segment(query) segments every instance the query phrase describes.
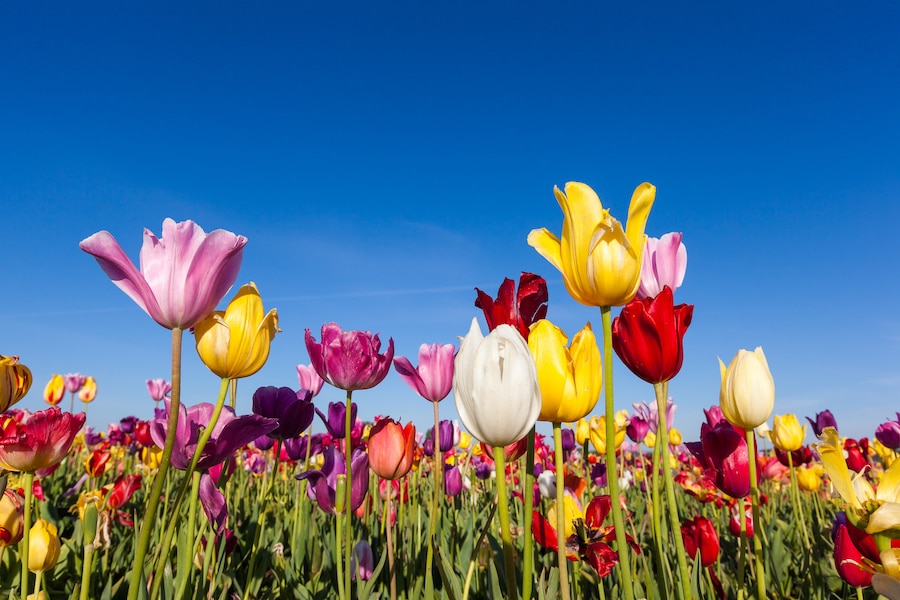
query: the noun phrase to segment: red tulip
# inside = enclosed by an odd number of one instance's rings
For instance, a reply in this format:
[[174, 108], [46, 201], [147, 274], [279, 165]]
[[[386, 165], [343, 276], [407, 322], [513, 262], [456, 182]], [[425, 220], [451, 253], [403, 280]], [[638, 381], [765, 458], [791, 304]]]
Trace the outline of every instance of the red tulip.
[[371, 429], [368, 440], [369, 468], [381, 478], [392, 480], [401, 478], [408, 473], [412, 466], [414, 458], [416, 443], [415, 439], [416, 433], [415, 426], [410, 422], [404, 427], [389, 417], [378, 421]]
[[505, 278], [498, 291], [496, 301], [487, 294], [476, 287], [477, 297], [474, 305], [483, 310], [486, 322], [489, 330], [494, 330], [498, 325], [505, 324], [515, 327], [527, 342], [530, 326], [535, 322], [545, 318], [547, 312], [548, 292], [546, 281], [541, 277], [532, 273], [522, 272], [520, 276], [518, 292], [515, 291], [515, 282], [509, 278]]
[[701, 564], [704, 568], [715, 564], [720, 550], [719, 537], [713, 524], [707, 517], [698, 516], [685, 522], [681, 527], [681, 532], [683, 537], [685, 549], [689, 556], [695, 557], [699, 550]]
[[659, 295], [642, 300], [635, 299], [628, 303], [612, 323], [612, 344], [616, 353], [625, 365], [637, 376], [651, 384], [670, 380], [680, 371], [683, 360], [683, 336], [692, 321], [693, 305], [681, 304], [674, 307], [672, 291], [667, 285]]
[[750, 491], [749, 456], [745, 436], [725, 420], [721, 420], [714, 428], [705, 423], [701, 424], [701, 441], [686, 444], [691, 453], [695, 456], [702, 467], [704, 476], [714, 481], [719, 489], [733, 498], [744, 498]]
[[[525, 454], [527, 447], [527, 437], [525, 437], [515, 442], [504, 447], [504, 460], [507, 466]], [[494, 461], [493, 448], [482, 441], [480, 445], [483, 453], [486, 455], [492, 460]]]
[[33, 472], [56, 465], [66, 456], [75, 437], [84, 424], [86, 413], [64, 413], [56, 406], [36, 412], [17, 422], [12, 416], [0, 421], [0, 437], [3, 441], [0, 445], [0, 467], [17, 472]]

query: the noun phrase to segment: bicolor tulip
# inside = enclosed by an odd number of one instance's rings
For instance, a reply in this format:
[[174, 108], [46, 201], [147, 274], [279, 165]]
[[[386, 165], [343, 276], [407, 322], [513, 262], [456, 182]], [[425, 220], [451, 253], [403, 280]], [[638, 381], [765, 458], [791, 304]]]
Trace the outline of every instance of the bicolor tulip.
[[22, 539], [24, 532], [24, 496], [17, 490], [7, 488], [0, 496], [0, 548], [16, 545]]
[[501, 323], [515, 327], [524, 338], [528, 340], [531, 325], [547, 316], [548, 288], [543, 277], [532, 273], [522, 272], [519, 281], [518, 290], [515, 289], [515, 281], [506, 277], [498, 290], [496, 299], [491, 298], [488, 294], [475, 287], [477, 295], [475, 306], [482, 309], [489, 331], [494, 329]]
[[412, 467], [415, 458], [416, 440], [416, 427], [410, 422], [404, 427], [389, 417], [378, 421], [371, 429], [368, 440], [369, 468], [378, 476], [390, 480], [398, 479], [406, 475]]
[[685, 246], [682, 242], [682, 233], [672, 232], [664, 235], [659, 238], [647, 237], [641, 270], [640, 284], [636, 297], [641, 300], [658, 296], [667, 285], [674, 292], [683, 282], [687, 264], [687, 254]]
[[713, 481], [718, 489], [734, 498], [742, 498], [748, 495], [751, 487], [749, 465], [749, 455], [746, 437], [727, 421], [721, 420], [713, 428], [704, 422], [701, 426], [700, 442], [687, 442], [686, 447], [697, 459], [703, 469], [704, 476]]
[[[309, 479], [307, 493], [310, 499], [315, 501], [323, 511], [333, 514], [343, 514], [345, 507], [337, 508], [337, 502], [344, 503], [344, 498], [337, 499], [336, 492], [339, 477], [345, 479], [346, 475], [345, 461], [340, 450], [334, 447], [326, 447], [323, 452], [323, 462], [321, 470], [308, 471], [295, 476], [297, 480]], [[356, 511], [364, 502], [368, 489], [369, 478], [368, 455], [361, 449], [357, 448], [353, 450], [351, 457], [351, 470], [352, 474], [351, 491], [351, 511]]]
[[774, 407], [775, 391], [774, 381], [765, 356], [761, 347], [757, 347], [753, 352], [741, 349], [735, 356], [727, 367], [719, 360], [722, 381], [720, 391], [720, 404], [723, 415], [732, 424], [743, 429], [754, 429], [768, 420]]
[[413, 367], [409, 359], [402, 356], [393, 359], [394, 368], [406, 384], [414, 390], [423, 398], [433, 403], [440, 402], [449, 394], [452, 388], [455, 353], [455, 347], [451, 344], [440, 345], [436, 344], [422, 344], [418, 351], [418, 367]]
[[313, 367], [322, 379], [337, 388], [349, 391], [372, 388], [382, 381], [388, 373], [394, 354], [394, 343], [390, 337], [386, 353], [380, 353], [381, 343], [378, 334], [373, 335], [367, 331], [343, 331], [335, 322], [321, 326], [321, 342], [317, 342], [308, 328], [305, 333], [306, 346]]
[[786, 452], [792, 452], [798, 450], [803, 446], [806, 430], [806, 425], [801, 426], [795, 414], [787, 414], [774, 416], [774, 423], [771, 431], [769, 437], [773, 444], [776, 448]]
[[278, 426], [265, 434], [272, 438], [278, 440], [284, 440], [298, 436], [310, 426], [315, 415], [315, 410], [311, 400], [313, 392], [303, 389], [296, 392], [290, 388], [284, 387], [265, 386], [259, 388], [254, 392], [252, 400], [252, 410], [253, 414], [277, 420]]
[[240, 268], [246, 238], [224, 230], [216, 230], [208, 234], [192, 221], [176, 222], [168, 218], [162, 223], [162, 238], [145, 229], [139, 271], [109, 232], [100, 231], [80, 242], [81, 249], [92, 255], [109, 278], [144, 311], [159, 324], [169, 329], [187, 329], [194, 326], [212, 312], [234, 283]]
[[683, 337], [692, 320], [693, 305], [683, 304], [674, 307], [672, 289], [667, 286], [657, 295], [643, 300], [635, 299], [628, 303], [612, 322], [612, 345], [615, 352], [632, 373], [650, 383], [669, 381], [680, 371], [683, 361]]
[[579, 303], [589, 306], [618, 306], [626, 304], [634, 297], [639, 287], [646, 237], [644, 230], [655, 196], [655, 187], [648, 183], [643, 183], [636, 188], [632, 197], [625, 227], [604, 208], [594, 190], [582, 183], [570, 182], [565, 185], [565, 193], [554, 187], [554, 193], [564, 215], [561, 238], [557, 237], [545, 228], [532, 230], [528, 237], [528, 244], [562, 273], [564, 284], [570, 295]]
[[86, 417], [84, 413], [64, 413], [56, 406], [23, 417], [21, 422], [10, 416], [0, 417], [0, 437], [3, 441], [0, 445], [0, 468], [21, 472], [32, 472], [51, 467], [60, 462], [67, 454], [75, 437], [83, 426]]
[[52, 406], [54, 406], [60, 403], [64, 396], [66, 391], [63, 376], [58, 374], [53, 374], [44, 389], [43, 396], [46, 403]]
[[568, 336], [558, 327], [548, 320], [543, 319], [533, 324], [528, 339], [528, 347], [535, 362], [542, 403], [538, 420], [557, 423], [578, 421], [590, 413], [598, 401], [602, 385], [602, 367], [600, 351], [589, 323], [574, 336], [571, 345], [567, 346]]
[[814, 435], [818, 438], [822, 433], [826, 427], [832, 427], [836, 430], [838, 430], [836, 420], [830, 410], [826, 410], [815, 414], [815, 420], [807, 416], [806, 419], [808, 420], [812, 427]]
[[95, 398], [98, 390], [96, 380], [92, 375], [85, 378], [84, 383], [78, 393], [79, 400], [86, 404], [92, 402]]
[[158, 402], [166, 398], [170, 393], [172, 388], [171, 383], [161, 378], [146, 380], [148, 392], [150, 396], [154, 401]]
[[541, 410], [541, 394], [534, 361], [522, 336], [510, 325], [500, 325], [484, 337], [476, 319], [473, 319], [469, 332], [462, 340], [455, 364], [453, 383], [455, 403], [462, 423], [473, 437], [491, 446], [504, 447], [524, 437], [534, 425]]
[[29, 533], [28, 570], [34, 573], [39, 573], [52, 569], [57, 563], [61, 549], [61, 545], [56, 526], [39, 517], [35, 522]]
[[259, 371], [268, 359], [271, 341], [279, 330], [277, 311], [273, 308], [266, 314], [256, 285], [252, 282], [242, 286], [224, 311], [214, 311], [194, 326], [194, 333], [197, 351], [202, 361], [213, 373], [222, 378], [235, 379], [247, 377]]
[[5, 412], [8, 408], [16, 403], [26, 395], [32, 384], [32, 374], [30, 369], [19, 361], [18, 356], [0, 356], [0, 413]]
[[711, 520], [703, 516], [697, 516], [687, 521], [681, 525], [681, 531], [687, 556], [697, 557], [698, 553], [700, 562], [703, 567], [708, 567], [715, 564], [719, 554], [720, 546], [718, 534]]
[[313, 365], [301, 365], [296, 366], [297, 373], [299, 384], [302, 389], [308, 389], [314, 398], [321, 391], [324, 381], [312, 366]]

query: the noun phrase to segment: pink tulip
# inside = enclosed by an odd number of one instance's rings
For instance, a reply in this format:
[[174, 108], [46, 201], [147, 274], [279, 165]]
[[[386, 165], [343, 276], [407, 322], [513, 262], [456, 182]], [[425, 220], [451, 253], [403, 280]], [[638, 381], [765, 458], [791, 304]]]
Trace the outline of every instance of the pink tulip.
[[162, 224], [163, 238], [158, 238], [149, 230], [144, 230], [144, 241], [140, 254], [140, 272], [133, 264], [110, 233], [102, 230], [82, 241], [80, 247], [93, 256], [110, 279], [158, 323], [169, 329], [188, 329], [210, 314], [235, 282], [242, 260], [242, 251], [247, 241], [245, 237], [223, 230], [216, 230], [207, 235], [202, 228], [191, 221], [176, 223], [167, 217]]
[[300, 388], [311, 391], [313, 398], [321, 391], [324, 381], [318, 374], [312, 365], [297, 365], [296, 367]]
[[687, 252], [682, 240], [682, 233], [666, 233], [660, 238], [648, 238], [646, 244], [641, 270], [641, 280], [637, 295], [638, 299], [652, 298], [658, 295], [667, 284], [674, 291], [682, 285], [687, 265]]
[[64, 376], [64, 385], [67, 391], [73, 394], [78, 392], [84, 384], [86, 377], [78, 373], [70, 373]]
[[66, 456], [77, 434], [85, 423], [86, 413], [74, 414], [62, 411], [56, 406], [27, 415], [22, 413], [20, 421], [10, 415], [0, 420], [0, 468], [20, 472], [33, 472], [54, 466]]
[[422, 397], [432, 402], [439, 402], [447, 396], [452, 388], [454, 368], [455, 348], [452, 344], [441, 345], [435, 344], [430, 345], [422, 344], [418, 352], [418, 367], [414, 368], [407, 357], [398, 357], [394, 359], [394, 367], [403, 380]]
[[172, 388], [171, 384], [164, 379], [159, 378], [155, 379], [147, 380], [146, 383], [150, 397], [155, 401], [158, 402], [166, 398], [170, 393]]
[[334, 322], [322, 326], [321, 332], [322, 338], [321, 344], [317, 342], [308, 328], [305, 333], [306, 344], [312, 365], [321, 378], [339, 389], [350, 391], [372, 388], [382, 381], [388, 373], [394, 352], [393, 340], [389, 339], [388, 348], [384, 354], [379, 353], [381, 344], [378, 334], [373, 335], [369, 332], [357, 331], [344, 331]]

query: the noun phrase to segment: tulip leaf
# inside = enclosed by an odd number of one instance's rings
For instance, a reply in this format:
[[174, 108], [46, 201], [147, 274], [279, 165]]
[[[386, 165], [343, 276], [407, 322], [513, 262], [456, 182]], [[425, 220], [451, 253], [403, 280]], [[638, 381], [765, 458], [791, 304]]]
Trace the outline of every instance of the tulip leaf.
[[436, 563], [444, 586], [444, 590], [448, 593], [450, 600], [460, 600], [462, 597], [462, 593], [459, 580], [454, 571], [452, 565], [445, 554], [441, 551], [440, 547], [435, 546], [434, 552], [435, 552]]
[[374, 569], [371, 576], [367, 582], [358, 588], [358, 594], [357, 596], [358, 600], [367, 600], [378, 580], [379, 576], [385, 565], [388, 553], [384, 550], [378, 563]]

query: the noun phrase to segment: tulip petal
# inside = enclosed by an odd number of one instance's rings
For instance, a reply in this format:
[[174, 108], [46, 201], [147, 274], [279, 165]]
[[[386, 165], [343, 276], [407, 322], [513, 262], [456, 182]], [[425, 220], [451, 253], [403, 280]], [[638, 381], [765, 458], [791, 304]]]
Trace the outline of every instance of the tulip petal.
[[857, 498], [844, 455], [843, 446], [840, 442], [837, 430], [832, 427], [826, 427], [822, 434], [820, 442], [814, 446], [819, 454], [822, 463], [831, 480], [834, 487], [844, 501], [849, 503], [855, 508], [861, 508], [861, 504]]
[[545, 228], [531, 230], [527, 238], [527, 243], [532, 247], [543, 257], [561, 272], [563, 272], [561, 258], [560, 242], [558, 238]]

